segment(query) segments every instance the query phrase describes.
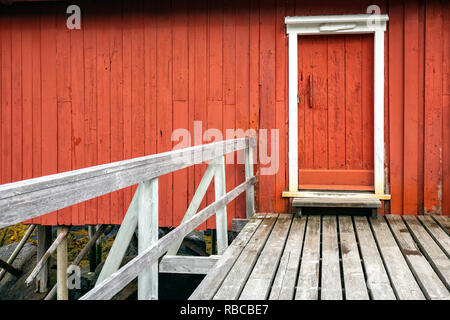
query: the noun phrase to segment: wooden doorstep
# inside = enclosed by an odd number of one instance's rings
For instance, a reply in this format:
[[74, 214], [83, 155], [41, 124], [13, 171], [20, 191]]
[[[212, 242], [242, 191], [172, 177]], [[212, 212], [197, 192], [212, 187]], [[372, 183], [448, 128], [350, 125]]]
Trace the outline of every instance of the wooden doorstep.
[[337, 191], [339, 190], [333, 191], [307, 190], [300, 190], [298, 191], [286, 191], [282, 192], [282, 197], [287, 198], [292, 198], [315, 197], [331, 197], [329, 196], [338, 197], [358, 197], [373, 198], [386, 201], [391, 200], [391, 194], [376, 194], [372, 192], [363, 192]]
[[373, 198], [364, 198], [360, 197], [356, 198], [336, 197], [305, 197], [303, 198], [294, 198], [292, 205], [294, 207], [311, 207], [346, 208], [378, 208], [382, 206], [380, 200]]

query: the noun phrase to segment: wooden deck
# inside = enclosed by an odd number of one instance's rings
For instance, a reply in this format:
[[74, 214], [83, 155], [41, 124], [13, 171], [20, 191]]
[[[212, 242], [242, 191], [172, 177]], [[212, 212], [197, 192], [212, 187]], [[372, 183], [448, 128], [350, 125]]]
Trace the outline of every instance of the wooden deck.
[[410, 216], [401, 217], [393, 215], [376, 219], [364, 217], [336, 216], [310, 216], [301, 218], [286, 214], [258, 215], [251, 219], [197, 288], [190, 298], [194, 300], [201, 299], [247, 300], [255, 299], [346, 300], [441, 299], [450, 299], [450, 217]]

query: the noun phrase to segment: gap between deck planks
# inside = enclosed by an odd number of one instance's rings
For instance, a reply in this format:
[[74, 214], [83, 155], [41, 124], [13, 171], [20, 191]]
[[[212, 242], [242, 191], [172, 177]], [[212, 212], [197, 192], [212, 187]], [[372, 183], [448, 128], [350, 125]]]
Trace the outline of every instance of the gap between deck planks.
[[448, 235], [444, 229], [449, 219], [444, 218], [387, 216], [376, 219], [354, 216], [320, 216], [294, 217], [289, 214], [269, 214], [255, 216], [244, 228], [234, 242], [189, 299], [216, 299], [227, 300], [274, 299], [287, 300], [291, 299], [352, 300], [383, 299], [450, 299], [448, 280], [450, 269]]

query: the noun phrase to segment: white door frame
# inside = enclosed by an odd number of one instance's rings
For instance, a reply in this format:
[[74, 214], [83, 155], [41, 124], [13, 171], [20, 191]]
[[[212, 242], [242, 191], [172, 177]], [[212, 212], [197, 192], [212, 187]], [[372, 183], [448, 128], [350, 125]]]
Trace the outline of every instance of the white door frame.
[[289, 17], [285, 18], [286, 27], [289, 40], [289, 134], [289, 152], [288, 156], [289, 166], [289, 190], [284, 197], [297, 193], [299, 184], [298, 177], [298, 88], [298, 35], [362, 34], [374, 33], [374, 178], [375, 194], [381, 196], [385, 194], [384, 187], [384, 34], [386, 30], [386, 24], [389, 19], [387, 15], [358, 14], [358, 15], [301, 16]]

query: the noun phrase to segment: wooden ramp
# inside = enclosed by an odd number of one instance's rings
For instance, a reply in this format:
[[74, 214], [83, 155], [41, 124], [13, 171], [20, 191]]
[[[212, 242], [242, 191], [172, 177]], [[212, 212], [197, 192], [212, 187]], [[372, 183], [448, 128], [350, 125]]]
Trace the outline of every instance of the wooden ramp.
[[450, 299], [450, 238], [448, 232], [449, 217], [402, 217], [392, 215], [376, 219], [358, 216], [318, 216], [298, 217], [288, 214], [260, 214], [251, 219], [190, 297], [191, 300], [221, 299], [226, 300], [262, 300], [266, 299], [287, 300], [291, 299], [308, 300], [400, 300]]

